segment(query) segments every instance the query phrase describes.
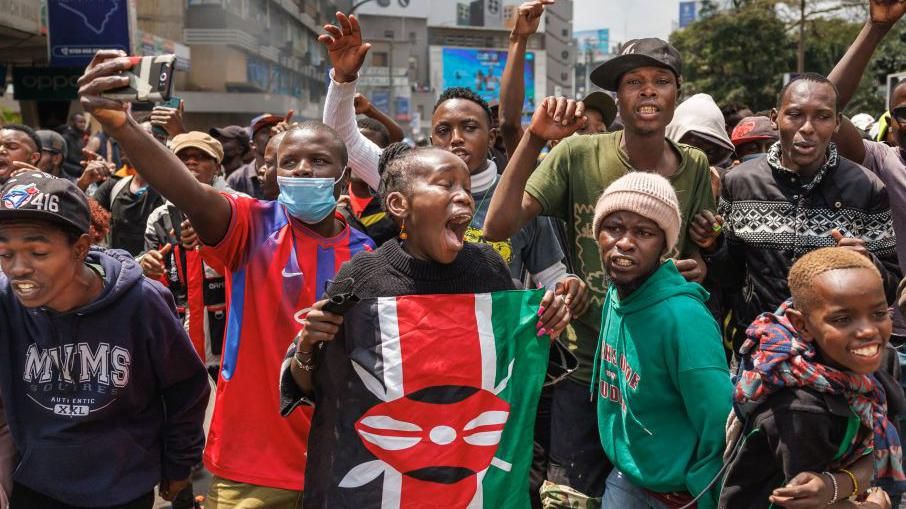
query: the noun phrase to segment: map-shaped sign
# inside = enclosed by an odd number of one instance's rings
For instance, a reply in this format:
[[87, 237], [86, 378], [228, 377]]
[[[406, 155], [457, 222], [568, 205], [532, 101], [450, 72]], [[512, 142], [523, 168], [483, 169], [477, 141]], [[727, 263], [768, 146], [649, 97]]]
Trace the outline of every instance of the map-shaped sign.
[[103, 49], [119, 49], [130, 52], [129, 5], [127, 0], [48, 0], [48, 28], [50, 65], [58, 67], [85, 67], [97, 51]]

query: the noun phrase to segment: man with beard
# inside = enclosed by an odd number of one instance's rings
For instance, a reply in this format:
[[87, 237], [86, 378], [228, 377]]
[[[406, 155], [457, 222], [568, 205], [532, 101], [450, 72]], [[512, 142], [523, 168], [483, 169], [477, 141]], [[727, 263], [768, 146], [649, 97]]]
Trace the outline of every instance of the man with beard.
[[56, 177], [62, 177], [72, 180], [63, 171], [64, 158], [67, 151], [67, 147], [65, 139], [57, 132], [49, 130], [38, 130], [36, 133], [42, 145], [40, 158], [37, 165], [39, 169]]

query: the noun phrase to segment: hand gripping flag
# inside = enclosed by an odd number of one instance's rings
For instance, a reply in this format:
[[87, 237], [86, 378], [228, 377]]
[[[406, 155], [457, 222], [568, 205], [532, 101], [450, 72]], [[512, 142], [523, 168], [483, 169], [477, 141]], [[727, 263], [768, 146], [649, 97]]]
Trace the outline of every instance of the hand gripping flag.
[[473, 294], [414, 296], [366, 299], [344, 316], [346, 351], [353, 364], [354, 379], [346, 382], [348, 392], [365, 396], [344, 400], [339, 416], [333, 492], [352, 507], [389, 509], [404, 508], [528, 508], [528, 474], [532, 456], [534, 421], [549, 356], [549, 338], [536, 336], [537, 312], [543, 292], [539, 290]]

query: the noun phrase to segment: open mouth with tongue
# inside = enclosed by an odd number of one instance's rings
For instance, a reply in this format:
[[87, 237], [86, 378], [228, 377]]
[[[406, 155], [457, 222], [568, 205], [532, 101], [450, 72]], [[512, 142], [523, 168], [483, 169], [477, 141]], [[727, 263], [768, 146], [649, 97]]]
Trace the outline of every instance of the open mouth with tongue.
[[450, 249], [459, 250], [462, 248], [464, 235], [473, 217], [472, 213], [468, 212], [459, 212], [450, 217], [445, 226], [444, 235]]

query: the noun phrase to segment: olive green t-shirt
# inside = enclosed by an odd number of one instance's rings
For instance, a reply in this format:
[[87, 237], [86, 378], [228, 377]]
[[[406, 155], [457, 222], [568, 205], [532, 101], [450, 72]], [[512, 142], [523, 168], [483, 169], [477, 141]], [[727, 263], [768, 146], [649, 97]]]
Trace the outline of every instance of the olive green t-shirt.
[[[608, 283], [604, 273], [597, 243], [593, 235], [593, 219], [595, 206], [604, 189], [621, 176], [635, 170], [620, 146], [623, 134], [619, 131], [613, 133], [573, 136], [562, 141], [544, 159], [528, 180], [525, 191], [541, 204], [543, 215], [558, 217], [565, 221], [569, 243], [567, 251], [574, 272], [588, 283], [590, 294], [590, 307], [586, 313], [573, 321], [567, 336], [569, 346], [581, 364], [572, 377], [582, 383], [591, 383], [593, 359], [600, 328], [601, 309], [607, 290]], [[702, 210], [716, 210], [707, 158], [703, 152], [691, 146], [671, 142], [681, 159], [678, 171], [669, 178], [677, 194], [683, 222], [680, 230], [678, 246], [680, 258], [687, 258], [698, 249], [687, 237], [686, 232], [689, 221]]]

